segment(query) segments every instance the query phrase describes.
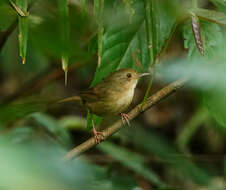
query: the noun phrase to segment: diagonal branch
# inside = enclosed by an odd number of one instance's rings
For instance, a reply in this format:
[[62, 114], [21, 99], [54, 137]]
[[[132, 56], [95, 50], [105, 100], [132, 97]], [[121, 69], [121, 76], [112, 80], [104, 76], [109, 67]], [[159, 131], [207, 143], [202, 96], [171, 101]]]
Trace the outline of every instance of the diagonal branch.
[[[156, 93], [148, 98], [147, 99], [143, 106], [141, 105], [143, 104], [139, 104], [133, 109], [128, 113], [129, 117], [131, 120], [149, 108], [153, 106], [159, 102], [163, 99], [167, 97], [174, 92], [179, 89], [184, 85], [187, 80], [182, 78], [172, 83], [160, 90]], [[64, 158], [65, 161], [70, 160], [78, 156], [96, 145], [95, 138], [93, 137], [74, 148], [67, 153]], [[103, 131], [103, 136], [99, 136], [101, 141], [105, 140], [112, 135], [118, 131], [123, 127], [122, 121], [120, 120], [119, 120]]]

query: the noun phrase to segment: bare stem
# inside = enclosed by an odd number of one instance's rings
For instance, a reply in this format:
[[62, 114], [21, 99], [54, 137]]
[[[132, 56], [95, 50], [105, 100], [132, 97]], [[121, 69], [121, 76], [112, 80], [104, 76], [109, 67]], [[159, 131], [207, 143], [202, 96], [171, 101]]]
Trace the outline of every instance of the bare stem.
[[198, 0], [192, 0], [192, 6], [193, 8], [197, 8], [198, 6]]

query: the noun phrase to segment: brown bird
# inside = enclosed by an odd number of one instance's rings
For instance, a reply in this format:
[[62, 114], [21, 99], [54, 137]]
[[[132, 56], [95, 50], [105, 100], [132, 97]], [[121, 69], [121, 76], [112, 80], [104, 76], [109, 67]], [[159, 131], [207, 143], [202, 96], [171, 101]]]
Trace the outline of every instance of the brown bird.
[[[58, 101], [58, 103], [72, 101], [78, 101], [90, 111], [91, 115], [95, 114], [99, 116], [106, 116], [120, 114], [123, 122], [127, 122], [129, 125], [129, 118], [127, 114], [123, 113], [129, 106], [131, 103], [134, 95], [134, 91], [137, 84], [139, 78], [143, 76], [149, 75], [149, 73], [145, 73], [139, 74], [135, 70], [131, 69], [121, 69], [112, 73], [100, 83], [92, 88], [81, 92], [79, 96], [75, 96]], [[94, 136], [97, 143], [100, 141], [98, 136], [103, 134], [100, 132], [96, 131], [94, 124], [93, 117], [91, 116], [93, 131]]]

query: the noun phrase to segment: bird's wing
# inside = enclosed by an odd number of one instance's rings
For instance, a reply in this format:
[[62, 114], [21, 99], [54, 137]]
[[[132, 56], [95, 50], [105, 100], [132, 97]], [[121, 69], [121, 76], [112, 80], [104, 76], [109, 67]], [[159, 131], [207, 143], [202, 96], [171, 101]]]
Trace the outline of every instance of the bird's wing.
[[84, 101], [91, 102], [97, 101], [100, 97], [99, 98], [100, 94], [94, 89], [96, 88], [92, 88], [85, 90], [80, 93], [80, 95]]
[[105, 99], [108, 95], [108, 91], [106, 90], [106, 86], [108, 86], [104, 80], [103, 82], [94, 87], [81, 92], [80, 95], [81, 96], [83, 100], [91, 102]]

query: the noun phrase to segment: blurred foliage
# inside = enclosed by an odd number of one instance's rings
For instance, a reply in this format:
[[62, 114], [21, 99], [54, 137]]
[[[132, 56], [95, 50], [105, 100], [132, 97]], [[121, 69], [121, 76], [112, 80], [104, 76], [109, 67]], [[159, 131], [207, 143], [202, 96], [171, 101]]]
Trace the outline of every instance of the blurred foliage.
[[7, 0], [2, 0], [0, 3], [0, 29], [3, 30], [7, 30], [7, 29], [16, 19], [16, 11], [12, 9], [8, 3], [7, 4]]
[[[0, 189], [62, 189], [147, 190], [151, 189], [166, 190], [192, 189], [197, 190], [225, 190], [225, 156], [226, 105], [225, 100], [226, 90], [225, 86], [226, 56], [225, 51], [226, 45], [225, 17], [226, 5], [225, 0], [122, 0], [69, 0], [11, 0], [0, 0], [0, 125], [1, 129], [0, 144], [0, 179]], [[102, 143], [78, 159], [65, 163], [62, 158], [68, 150], [86, 140], [90, 135], [85, 127], [90, 123], [89, 116], [85, 119], [85, 110], [72, 104], [54, 106], [52, 103], [59, 98], [78, 94], [80, 90], [97, 84], [110, 73], [118, 69], [129, 67], [143, 73], [155, 69], [154, 84], [150, 80], [151, 93], [158, 90], [165, 84], [183, 77], [189, 80], [185, 89], [144, 113], [133, 123], [131, 128], [124, 129], [107, 142]], [[133, 105], [142, 100], [143, 93], [147, 88], [148, 81], [142, 79], [137, 89]], [[108, 119], [101, 124], [107, 126], [115, 120]], [[67, 79], [68, 72], [68, 85], [65, 87], [63, 78]], [[98, 124], [103, 119], [95, 116], [95, 120]]]
[[105, 169], [91, 164], [83, 159], [78, 159], [74, 161], [69, 163], [63, 163], [62, 158], [64, 151], [58, 147], [54, 145], [42, 143], [36, 144], [27, 145], [17, 144], [12, 143], [6, 138], [1, 138], [1, 146], [0, 151], [2, 156], [0, 160], [1, 170], [1, 189], [15, 189], [15, 187], [22, 190], [31, 189], [100, 189], [111, 189], [111, 182], [107, 178], [106, 171]]
[[110, 155], [114, 158], [118, 160], [125, 166], [132, 170], [151, 181], [154, 184], [160, 187], [162, 187], [167, 186], [162, 182], [161, 182], [157, 175], [152, 171], [145, 166], [145, 157], [144, 159], [141, 155], [131, 152], [130, 152], [124, 148], [120, 147], [117, 146], [110, 143], [104, 142], [106, 143], [102, 143], [98, 148]]

